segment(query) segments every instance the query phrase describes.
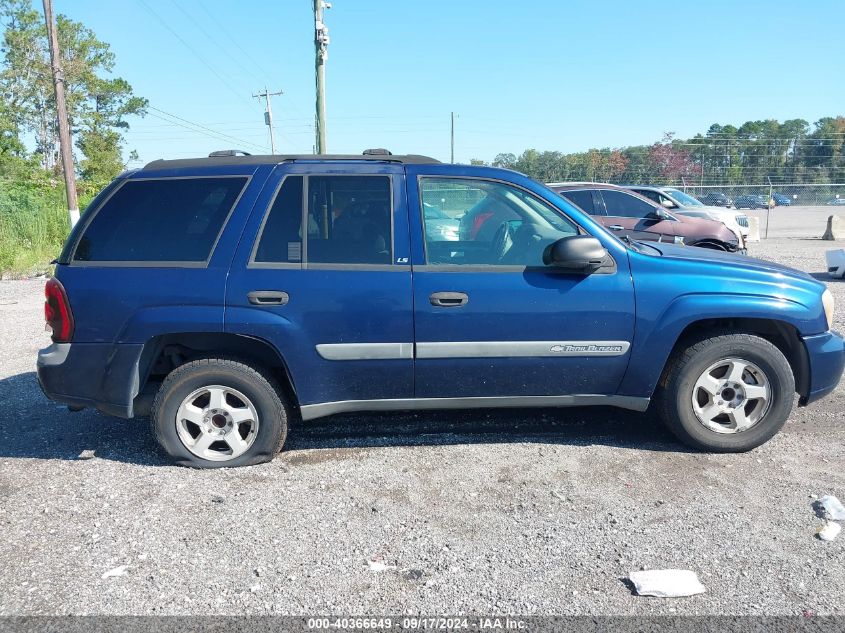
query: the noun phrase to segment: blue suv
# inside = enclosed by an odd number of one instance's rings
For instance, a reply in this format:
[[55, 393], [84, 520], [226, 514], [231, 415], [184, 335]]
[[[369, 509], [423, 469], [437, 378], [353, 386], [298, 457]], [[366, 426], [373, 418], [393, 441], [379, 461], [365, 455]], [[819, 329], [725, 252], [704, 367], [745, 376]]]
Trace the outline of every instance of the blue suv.
[[[268, 461], [282, 448], [290, 419], [309, 420], [341, 412], [554, 406], [608, 405], [641, 411], [653, 406], [680, 440], [706, 451], [746, 451], [770, 439], [786, 423], [796, 391], [803, 406], [833, 391], [844, 369], [843, 338], [830, 331], [834, 301], [824, 285], [806, 274], [769, 262], [677, 245], [620, 240], [558, 194], [519, 173], [495, 168], [442, 164], [430, 158], [369, 151], [361, 156], [248, 156], [224, 151], [202, 159], [159, 160], [119, 177], [97, 196], [69, 237], [46, 288], [46, 317], [55, 341], [38, 354], [38, 378], [46, 395], [73, 408], [91, 407], [122, 418], [149, 415], [158, 441], [177, 463], [198, 467], [234, 466]], [[475, 219], [460, 235], [426, 229], [426, 208], [436, 208], [458, 226], [463, 216]]]

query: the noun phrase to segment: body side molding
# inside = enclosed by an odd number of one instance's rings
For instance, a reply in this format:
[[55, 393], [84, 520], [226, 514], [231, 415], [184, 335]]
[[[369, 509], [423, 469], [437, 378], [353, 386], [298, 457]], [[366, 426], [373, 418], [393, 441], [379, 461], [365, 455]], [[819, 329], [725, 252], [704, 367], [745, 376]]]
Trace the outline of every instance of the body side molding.
[[316, 350], [321, 357], [327, 360], [374, 360], [413, 359], [413, 343], [407, 343], [344, 343], [320, 344], [316, 345]]
[[494, 408], [545, 407], [565, 407], [598, 405], [611, 406], [643, 412], [649, 407], [650, 398], [612, 395], [587, 395], [488, 397], [387, 399], [383, 400], [352, 400], [303, 405], [300, 409], [303, 420], [309, 420], [339, 413], [415, 410]]
[[437, 342], [399, 343], [329, 343], [316, 345], [316, 350], [321, 357], [327, 360], [374, 360], [401, 359], [480, 358], [547, 357], [603, 357], [624, 355], [630, 348], [629, 341], [485, 341], [471, 342]]
[[474, 358], [497, 357], [501, 358], [518, 357], [581, 357], [604, 356], [620, 356], [626, 353], [630, 347], [629, 341], [579, 341], [491, 341], [469, 342], [416, 342], [416, 357], [421, 359], [446, 358]]

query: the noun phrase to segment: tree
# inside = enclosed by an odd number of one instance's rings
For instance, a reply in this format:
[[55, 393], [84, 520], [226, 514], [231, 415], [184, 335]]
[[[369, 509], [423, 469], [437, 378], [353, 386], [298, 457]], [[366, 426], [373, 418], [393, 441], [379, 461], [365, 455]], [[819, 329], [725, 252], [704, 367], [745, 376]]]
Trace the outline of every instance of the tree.
[[[122, 131], [128, 128], [127, 116], [145, 114], [147, 101], [135, 95], [126, 79], [109, 77], [114, 67], [115, 58], [108, 44], [98, 39], [91, 29], [62, 15], [58, 15], [56, 21], [64, 75], [70, 124], [77, 141], [77, 147], [84, 155], [84, 170], [93, 184], [107, 182], [123, 169], [121, 155], [123, 140]], [[44, 168], [55, 172], [61, 168], [57, 163], [57, 126], [46, 30], [42, 15], [33, 9], [28, 0], [0, 0], [0, 14], [5, 21], [2, 48], [4, 67], [0, 77], [0, 91], [11, 114], [11, 119], [20, 130], [34, 134], [37, 152]]]
[[701, 165], [696, 163], [693, 159], [690, 152], [682, 147], [673, 143], [674, 134], [669, 132], [664, 134], [663, 141], [653, 144], [649, 150], [648, 157], [657, 176], [665, 181], [672, 182], [677, 181], [684, 177], [693, 177], [701, 174]]

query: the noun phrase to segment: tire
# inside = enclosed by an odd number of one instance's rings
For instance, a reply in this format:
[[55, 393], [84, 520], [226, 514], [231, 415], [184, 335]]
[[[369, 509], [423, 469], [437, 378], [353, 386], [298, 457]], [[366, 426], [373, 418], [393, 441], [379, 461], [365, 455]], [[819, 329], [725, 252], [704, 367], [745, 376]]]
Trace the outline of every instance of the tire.
[[[692, 341], [672, 356], [664, 373], [657, 401], [658, 413], [669, 430], [687, 445], [697, 449], [712, 452], [745, 452], [761, 445], [773, 437], [784, 425], [792, 409], [795, 390], [795, 379], [788, 361], [779, 349], [767, 340], [755, 335], [734, 333], [713, 336]], [[768, 397], [751, 397], [768, 392]], [[741, 372], [741, 378], [736, 382], [736, 372]], [[736, 396], [732, 401], [726, 401], [730, 395]]]
[[275, 380], [262, 369], [237, 360], [225, 358], [206, 358], [187, 363], [172, 371], [163, 382], [154, 400], [151, 411], [151, 420], [155, 437], [164, 450], [177, 464], [197, 468], [215, 468], [245, 466], [271, 461], [280, 450], [286, 438], [289, 409], [280, 396], [282, 392]]

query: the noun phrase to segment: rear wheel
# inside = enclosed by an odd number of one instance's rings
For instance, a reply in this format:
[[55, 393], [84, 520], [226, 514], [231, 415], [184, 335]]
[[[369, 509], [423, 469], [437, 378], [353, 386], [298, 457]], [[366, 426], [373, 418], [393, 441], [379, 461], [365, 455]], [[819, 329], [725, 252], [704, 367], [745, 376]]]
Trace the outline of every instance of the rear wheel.
[[169, 374], [156, 395], [151, 413], [155, 435], [164, 450], [181, 465], [203, 468], [228, 467], [255, 464], [271, 460], [281, 448], [286, 435], [288, 414], [275, 381], [259, 368], [232, 359], [210, 358], [186, 363]]
[[788, 361], [777, 347], [763, 338], [748, 334], [728, 334], [698, 340], [674, 355], [666, 371], [658, 401], [659, 410], [665, 424], [682, 441], [695, 448], [716, 452], [744, 452], [765, 443], [783, 427], [792, 409], [795, 389], [794, 377]]

